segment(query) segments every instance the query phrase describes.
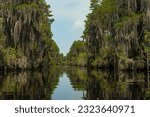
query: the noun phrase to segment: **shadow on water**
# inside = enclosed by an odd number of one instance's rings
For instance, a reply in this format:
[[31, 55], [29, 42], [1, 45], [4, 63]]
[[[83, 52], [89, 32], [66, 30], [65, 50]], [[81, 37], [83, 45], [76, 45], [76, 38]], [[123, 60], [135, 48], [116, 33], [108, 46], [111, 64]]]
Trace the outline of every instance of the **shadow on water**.
[[124, 100], [128, 99], [131, 100], [150, 99], [150, 88], [149, 75], [148, 73], [126, 72], [105, 71], [99, 70], [88, 70], [84, 68], [76, 67], [52, 67], [48, 69], [43, 71], [38, 71], [30, 72], [32, 71], [20, 72], [13, 72], [5, 74], [6, 73], [0, 73], [0, 99], [18, 99], [20, 100], [25, 99], [29, 100], [33, 99], [42, 100], [47, 99], [45, 100], [51, 99], [55, 100], [62, 99], [62, 100], [69, 99], [67, 100], [73, 99], [78, 100], [76, 99], [82, 100], [80, 99], [91, 100], [119, 100], [117, 99]]

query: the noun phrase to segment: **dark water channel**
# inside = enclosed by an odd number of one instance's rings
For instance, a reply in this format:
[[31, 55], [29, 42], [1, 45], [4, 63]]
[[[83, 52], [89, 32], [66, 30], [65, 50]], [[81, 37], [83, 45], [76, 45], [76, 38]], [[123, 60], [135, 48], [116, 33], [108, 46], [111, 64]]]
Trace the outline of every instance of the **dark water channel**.
[[5, 74], [7, 73], [0, 72], [0, 99], [2, 100], [6, 100], [10, 99], [15, 100], [25, 100], [23, 99], [30, 100], [125, 100], [129, 100], [150, 99], [150, 86], [149, 77], [147, 73], [133, 72], [117, 72], [113, 71], [91, 70], [87, 70], [86, 68], [74, 67], [52, 67], [48, 69], [42, 71], [38, 71], [30, 72], [32, 71], [20, 72], [12, 72]]

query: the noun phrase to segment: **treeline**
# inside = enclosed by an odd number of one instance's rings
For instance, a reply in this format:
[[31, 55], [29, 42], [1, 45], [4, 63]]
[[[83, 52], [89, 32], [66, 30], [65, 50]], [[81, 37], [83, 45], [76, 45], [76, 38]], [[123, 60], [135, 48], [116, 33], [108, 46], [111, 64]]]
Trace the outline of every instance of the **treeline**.
[[66, 56], [64, 60], [67, 62], [65, 64], [73, 66], [87, 66], [87, 56], [86, 47], [86, 43], [83, 41], [77, 40], [79, 41], [74, 41], [74, 42], [71, 47], [69, 52]]
[[52, 38], [51, 24], [55, 20], [51, 17], [53, 16], [50, 10], [50, 5], [49, 5], [44, 1], [46, 0], [2, 0], [0, 3], [0, 68], [3, 69], [28, 69], [41, 67], [43, 66], [47, 66], [51, 64], [58, 64], [62, 61], [61, 60], [59, 52], [59, 48], [58, 47]]
[[[84, 52], [72, 51], [73, 50], [79, 50], [74, 46], [72, 46], [67, 56], [68, 60], [69, 60], [68, 64], [72, 64], [72, 63], [76, 62], [76, 65], [80, 65], [82, 60], [88, 66], [92, 66], [100, 68], [108, 68], [122, 70], [149, 70], [150, 54], [150, 1], [148, 0], [91, 0], [91, 7], [90, 5], [91, 12], [87, 16], [85, 23], [85, 29], [82, 36], [84, 41], [79, 42], [84, 43], [84, 48], [82, 44], [81, 44], [81, 48], [83, 48]], [[80, 56], [83, 54], [85, 56]], [[80, 57], [80, 61], [79, 60]]]

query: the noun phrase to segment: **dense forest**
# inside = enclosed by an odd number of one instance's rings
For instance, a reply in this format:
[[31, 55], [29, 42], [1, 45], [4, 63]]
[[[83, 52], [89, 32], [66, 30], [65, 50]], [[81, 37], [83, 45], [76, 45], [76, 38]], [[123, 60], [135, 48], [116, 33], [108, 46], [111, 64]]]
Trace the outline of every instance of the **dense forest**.
[[74, 41], [71, 47], [69, 52], [66, 56], [65, 60], [67, 61], [66, 64], [72, 66], [86, 66], [87, 64], [87, 58], [86, 47], [86, 43], [83, 41], [77, 40], [79, 41]]
[[50, 5], [49, 5], [44, 1], [46, 0], [0, 0], [0, 68], [3, 69], [27, 69], [36, 68], [44, 66], [47, 66], [51, 64], [59, 64], [61, 61], [59, 51], [59, 49], [57, 45], [52, 38], [51, 24], [55, 20], [51, 17], [53, 16], [50, 10]]
[[82, 36], [83, 40], [79, 40], [74, 42], [71, 47], [69, 52], [64, 58], [62, 53], [60, 54], [58, 46], [52, 38], [53, 35], [51, 30], [51, 26], [54, 20], [52, 14], [50, 10], [50, 6], [43, 0], [0, 0], [0, 69], [20, 69], [35, 68], [45, 66], [52, 64], [64, 64], [76, 66], [86, 66], [100, 68], [109, 68], [119, 70], [149, 70], [150, 54], [150, 1], [148, 0], [106, 0], [91, 0], [90, 8], [91, 12], [87, 15], [87, 19], [85, 21], [85, 28]]
[[[79, 43], [85, 43], [86, 52], [83, 50], [78, 52], [78, 47], [73, 44], [67, 57], [69, 57], [72, 62], [74, 62], [73, 58], [77, 55], [76, 60], [77, 64], [84, 64], [80, 62], [86, 59], [87, 61], [84, 65], [97, 67], [102, 68], [110, 68], [120, 70], [142, 70], [149, 69], [150, 53], [150, 0], [123, 0], [125, 1], [119, 0], [91, 0], [91, 7], [90, 5], [91, 12], [87, 16], [85, 23], [85, 29], [82, 37], [83, 41]], [[79, 48], [84, 48], [82, 44], [79, 44], [82, 46]], [[80, 53], [78, 56], [76, 53]], [[74, 52], [71, 50], [76, 50]]]
[[[56, 43], [53, 39], [53, 35], [51, 27], [54, 21], [53, 15], [51, 10], [51, 6], [46, 3], [46, 0], [0, 0], [0, 99], [80, 99], [91, 100], [118, 99], [150, 99], [150, 0], [91, 0], [90, 11], [85, 20], [85, 25], [83, 33], [80, 40], [74, 41], [70, 48], [70, 51], [64, 56], [60, 51]], [[67, 36], [73, 34], [68, 32]], [[60, 32], [66, 31], [63, 26], [63, 30]], [[60, 24], [58, 28], [62, 28]], [[37, 69], [39, 68], [46, 68], [44, 69]]]

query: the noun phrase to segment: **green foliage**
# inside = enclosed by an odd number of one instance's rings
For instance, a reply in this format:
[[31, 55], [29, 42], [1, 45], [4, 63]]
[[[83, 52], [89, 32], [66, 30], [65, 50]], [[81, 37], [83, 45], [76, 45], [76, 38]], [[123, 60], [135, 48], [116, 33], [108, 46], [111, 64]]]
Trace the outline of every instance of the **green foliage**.
[[60, 55], [58, 45], [53, 41], [52, 37], [53, 35], [51, 29], [51, 25], [54, 21], [52, 13], [50, 10], [50, 5], [49, 5], [44, 1], [46, 0], [34, 0], [30, 1], [26, 0], [21, 0], [19, 1], [10, 1], [7, 3], [3, 3], [0, 5], [1, 13], [4, 14], [2, 17], [0, 13], [0, 59], [1, 63], [0, 67], [5, 67], [13, 69], [20, 68], [20, 69], [31, 68], [35, 68], [43, 66], [47, 66], [51, 64], [59, 64], [63, 61], [62, 59], [62, 55]]
[[5, 57], [4, 61], [1, 61], [1, 63], [3, 63], [7, 69], [8, 68], [14, 69], [17, 68], [26, 69], [27, 67], [27, 59], [23, 54], [22, 52], [13, 48], [5, 48], [1, 50], [1, 52], [4, 59]]
[[21, 10], [28, 9], [28, 11], [31, 11], [30, 8], [38, 10], [40, 10], [39, 6], [37, 5], [39, 4], [33, 3], [29, 4], [24, 4], [18, 5], [14, 8], [17, 10]]
[[99, 6], [97, 5], [99, 5], [101, 0], [91, 0], [90, 10], [91, 9], [92, 10], [97, 7]]
[[[115, 69], [128, 69], [129, 67], [136, 68], [144, 69], [143, 65], [144, 61], [146, 62], [147, 55], [145, 54], [150, 52], [149, 45], [149, 26], [150, 24], [149, 15], [146, 13], [150, 11], [149, 10], [150, 6], [148, 0], [142, 1], [138, 5], [136, 0], [131, 1], [111, 0], [91, 0], [91, 7], [92, 13], [88, 14], [87, 18], [85, 22], [85, 30], [84, 30], [82, 38], [86, 41], [86, 46], [88, 58], [88, 65], [96, 66], [101, 67], [112, 67]], [[138, 6], [135, 6], [135, 2], [136, 4]], [[141, 64], [137, 64], [140, 63], [141, 61]]]
[[144, 46], [146, 50], [146, 52], [150, 52], [150, 32], [147, 32], [146, 30], [145, 35], [145, 41]]
[[138, 14], [134, 13], [128, 16], [125, 16], [119, 19], [118, 23], [117, 21], [114, 27], [117, 28], [121, 29], [122, 28], [126, 27], [127, 26], [133, 26], [134, 24], [138, 24], [139, 22], [139, 21], [143, 15], [144, 14]]
[[3, 20], [4, 19], [0, 18], [0, 49], [2, 49], [4, 45], [5, 37], [5, 36], [3, 32], [3, 27], [2, 26]]
[[87, 53], [80, 53], [77, 58], [77, 65], [80, 66], [86, 66], [87, 64]]
[[79, 41], [74, 41], [74, 42], [71, 47], [69, 53], [68, 52], [66, 59], [67, 57], [67, 61], [69, 65], [78, 65], [85, 66], [87, 63], [86, 46], [84, 41], [77, 40]]
[[50, 40], [48, 44], [47, 42], [47, 47], [46, 52], [48, 56], [47, 55], [49, 63], [50, 64], [60, 64], [61, 60], [60, 61], [61, 57], [59, 56], [61, 56], [59, 52], [59, 49], [56, 43], [57, 42], [55, 42], [52, 40]]

